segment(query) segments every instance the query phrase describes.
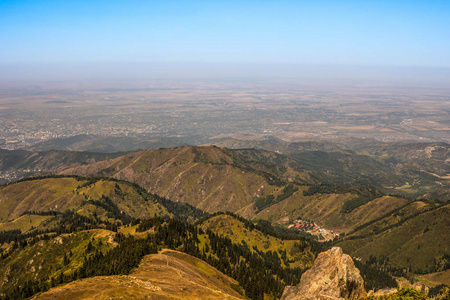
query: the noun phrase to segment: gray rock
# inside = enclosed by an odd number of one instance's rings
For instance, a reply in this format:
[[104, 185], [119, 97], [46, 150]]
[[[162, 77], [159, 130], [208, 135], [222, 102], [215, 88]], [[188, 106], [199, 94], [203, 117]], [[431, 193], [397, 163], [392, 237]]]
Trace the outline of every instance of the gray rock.
[[281, 300], [305, 300], [340, 299], [356, 299], [366, 295], [364, 288], [364, 283], [359, 271], [355, 266], [350, 256], [344, 253], [340, 247], [335, 247], [319, 254], [312, 267], [302, 275], [299, 285], [295, 286], [287, 286], [284, 291]]

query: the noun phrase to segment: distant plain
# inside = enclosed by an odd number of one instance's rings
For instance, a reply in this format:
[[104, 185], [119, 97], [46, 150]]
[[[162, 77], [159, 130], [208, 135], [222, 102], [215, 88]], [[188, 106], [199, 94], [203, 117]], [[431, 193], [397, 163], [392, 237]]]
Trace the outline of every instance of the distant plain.
[[[112, 137], [128, 137], [141, 142], [163, 137], [176, 139], [178, 144], [206, 144], [226, 139], [241, 139], [254, 140], [271, 136], [290, 142], [321, 139], [338, 140], [343, 137], [372, 138], [382, 141], [450, 142], [450, 89], [443, 87], [415, 87], [411, 85], [370, 85], [362, 83], [343, 84], [327, 81], [323, 83], [298, 80], [192, 80], [174, 80], [122, 81], [3, 83], [0, 88], [0, 149], [33, 148], [46, 141], [67, 138], [79, 135], [98, 135]], [[66, 149], [71, 150], [90, 150], [86, 149]]]

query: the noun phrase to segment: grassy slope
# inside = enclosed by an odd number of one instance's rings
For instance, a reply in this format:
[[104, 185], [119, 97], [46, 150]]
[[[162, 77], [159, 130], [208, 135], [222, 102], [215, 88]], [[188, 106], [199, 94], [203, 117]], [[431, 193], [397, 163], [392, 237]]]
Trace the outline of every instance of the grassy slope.
[[449, 245], [450, 235], [449, 205], [440, 208], [432, 211], [426, 211], [437, 207], [436, 203], [419, 201], [410, 202], [406, 199], [388, 196], [381, 197], [357, 208], [349, 213], [341, 213], [340, 210], [344, 202], [349, 199], [352, 195], [318, 194], [311, 196], [302, 196], [301, 189], [291, 197], [265, 209], [255, 216], [259, 218], [266, 219], [276, 222], [282, 222], [288, 219], [293, 220], [300, 217], [314, 221], [325, 228], [347, 233], [346, 238], [353, 238], [359, 236], [369, 235], [368, 237], [351, 240], [339, 240], [337, 244], [354, 257], [360, 257], [366, 260], [371, 255], [379, 256], [383, 255], [389, 257], [394, 267], [407, 267], [412, 266], [413, 271], [426, 270], [432, 266], [435, 258], [450, 251]]
[[[122, 211], [131, 216], [138, 218], [152, 217], [155, 214], [168, 214], [164, 207], [152, 201], [145, 201], [133, 187], [125, 183], [117, 183], [120, 189], [116, 189], [116, 182], [101, 180], [85, 186], [82, 185], [89, 183], [85, 180], [78, 180], [74, 178], [49, 178], [22, 182], [13, 184], [0, 188], [0, 228], [17, 229], [28, 230], [31, 224], [26, 222], [27, 218], [22, 218], [18, 219], [25, 211], [58, 211], [62, 212], [68, 209], [73, 209], [81, 214], [90, 215], [95, 211], [104, 216], [104, 212], [93, 205], [86, 205], [82, 206], [82, 202], [88, 199], [98, 200], [104, 195], [109, 197], [118, 207]], [[35, 222], [42, 219], [35, 217]]]
[[10, 222], [0, 223], [0, 231], [4, 231], [16, 229], [20, 229], [23, 233], [29, 230], [33, 227], [35, 228], [38, 227], [46, 221], [51, 219], [53, 217], [51, 216], [29, 215], [24, 215]]
[[145, 188], [150, 192], [158, 194], [174, 201], [186, 202], [206, 211], [211, 212], [226, 210], [234, 212], [253, 202], [256, 197], [270, 193], [276, 188], [268, 183], [266, 178], [255, 171], [249, 171], [235, 165], [234, 159], [226, 150], [215, 147], [183, 147], [181, 148], [152, 150], [140, 152], [122, 157], [68, 170], [63, 174], [96, 175], [108, 176], [133, 182]]
[[[142, 269], [142, 265], [149, 261], [144, 259], [139, 269], [129, 276], [119, 276], [99, 277], [81, 280], [62, 287], [58, 287], [42, 295], [44, 300], [46, 296], [67, 299], [69, 294], [71, 299], [109, 299], [109, 297], [135, 297], [149, 295], [165, 297], [172, 299], [199, 299], [203, 298], [214, 299], [220, 299], [232, 296], [237, 298], [241, 298], [233, 289], [242, 290], [235, 281], [228, 278], [203, 261], [184, 254], [171, 251], [166, 251], [163, 256], [152, 256], [151, 261], [152, 265]], [[38, 280], [47, 276], [57, 277], [61, 269], [67, 275], [81, 266], [89, 240], [96, 249], [100, 249], [105, 252], [116, 244], [111, 240], [115, 233], [105, 230], [91, 230], [70, 234], [65, 234], [47, 241], [41, 241], [32, 246], [28, 246], [15, 252], [0, 263], [0, 274], [4, 274], [0, 281], [5, 287], [23, 282], [32, 278]], [[243, 234], [247, 235], [249, 245], [255, 245], [262, 251], [286, 249], [290, 258], [289, 252], [292, 241], [283, 242], [272, 237], [267, 237], [255, 230], [249, 233], [244, 230]], [[73, 254], [67, 267], [63, 265], [63, 255], [68, 254], [70, 250]], [[124, 227], [119, 231], [133, 234], [133, 227]], [[203, 243], [209, 243], [207, 236], [203, 234], [198, 236]], [[311, 263], [313, 258], [309, 255], [304, 254]], [[145, 236], [147, 232], [135, 234]], [[263, 246], [267, 244], [271, 245], [269, 249]], [[292, 266], [300, 265], [298, 260]], [[103, 246], [98, 246], [101, 239]]]
[[[401, 193], [406, 196], [415, 198], [420, 196], [429, 199], [438, 199], [445, 200], [450, 198], [450, 181], [448, 177], [450, 146], [444, 143], [424, 143], [384, 142], [367, 139], [343, 138], [332, 141], [322, 141], [318, 140], [288, 143], [270, 137], [266, 140], [260, 141], [245, 141], [231, 140], [216, 144], [233, 148], [257, 148], [282, 152], [292, 160], [289, 164], [293, 169], [301, 170], [310, 175], [309, 178], [319, 182], [343, 184], [363, 182], [376, 185], [387, 193]], [[405, 187], [410, 185], [412, 187], [401, 189], [395, 189], [399, 187]]]
[[284, 223], [290, 220], [294, 220], [300, 217], [308, 220], [312, 220], [320, 226], [340, 232], [348, 232], [354, 228], [390, 212], [391, 211], [406, 204], [407, 199], [386, 196], [376, 199], [355, 209], [349, 213], [341, 213], [341, 209], [345, 201], [355, 198], [357, 196], [350, 194], [317, 194], [310, 196], [303, 196], [303, 188], [301, 186], [298, 191], [288, 198], [263, 210], [255, 216], [257, 218], [266, 219], [273, 222]]
[[[450, 220], [448, 217], [450, 214], [450, 203], [439, 208], [429, 211], [421, 213], [403, 222], [396, 223], [380, 221], [379, 224], [373, 224], [374, 227], [382, 228], [394, 224], [399, 225], [376, 234], [369, 235], [368, 237], [351, 240], [341, 240], [337, 245], [342, 247], [344, 251], [349, 253], [353, 256], [366, 259], [371, 255], [379, 256], [383, 255], [389, 257], [394, 266], [401, 267], [406, 267], [413, 266], [413, 271], [419, 269], [425, 269], [433, 265], [434, 258], [445, 253], [450, 251], [450, 246], [448, 242], [450, 239]], [[388, 216], [392, 219], [395, 216]], [[357, 231], [354, 235], [358, 235]], [[400, 220], [397, 215], [397, 220]]]
[[[102, 180], [89, 184], [86, 180], [78, 181], [73, 178], [51, 178], [39, 180], [22, 182], [4, 187], [0, 189], [0, 202], [1, 212], [8, 211], [5, 219], [12, 218], [27, 210], [46, 210], [76, 207], [78, 202], [86, 198], [91, 199], [97, 199], [103, 195], [111, 197], [120, 208], [131, 215], [137, 216], [147, 209], [132, 186], [124, 183], [117, 183], [120, 188], [120, 193], [116, 192], [115, 182]], [[352, 255], [367, 258], [369, 254], [389, 256], [396, 266], [407, 266], [410, 262], [414, 267], [423, 268], [438, 254], [448, 250], [447, 242], [450, 238], [448, 234], [450, 227], [448, 219], [449, 211], [449, 205], [439, 209], [423, 213], [393, 229], [365, 239], [349, 241], [342, 241], [342, 247]], [[289, 258], [294, 257], [297, 261], [292, 266], [307, 265], [313, 262], [309, 254], [303, 253], [293, 257], [290, 252], [293, 242], [280, 240], [267, 236], [257, 231], [250, 231], [244, 228], [243, 224], [230, 216], [222, 215], [209, 220], [203, 225], [238, 242], [245, 240], [250, 247], [257, 246], [259, 250], [270, 251], [286, 250]], [[301, 188], [296, 194], [280, 203], [294, 201], [298, 198], [302, 198], [305, 203], [303, 211], [308, 212], [313, 216], [320, 217], [322, 212], [324, 218], [334, 224], [340, 206], [345, 200], [335, 197], [338, 195], [315, 195], [303, 198]], [[345, 214], [344, 224], [350, 224], [348, 228], [353, 228], [361, 223], [360, 217], [365, 215], [365, 221], [370, 221], [405, 204], [407, 200], [390, 197], [382, 197], [356, 209], [349, 214]], [[352, 234], [368, 233], [375, 228], [380, 228], [394, 225], [404, 218], [433, 207], [433, 204], [422, 202], [413, 202], [393, 214], [389, 214], [384, 218]], [[2, 269], [4, 274], [8, 274], [13, 270], [27, 270], [28, 266], [22, 264], [7, 268], [14, 262], [34, 262], [37, 251], [20, 252], [16, 258], [11, 258], [10, 264]], [[24, 230], [29, 224], [30, 219], [37, 224], [40, 220], [34, 216], [26, 215], [12, 222], [0, 224], [0, 226], [9, 226], [15, 222], [20, 225], [20, 229]], [[64, 250], [53, 249], [59, 242], [50, 245], [55, 254], [53, 265], [61, 261]], [[79, 212], [92, 213], [95, 207], [83, 206]], [[40, 207], [34, 208], [33, 200], [40, 201]], [[16, 198], [18, 192], [24, 199]], [[85, 237], [83, 243], [87, 243], [89, 237]], [[16, 204], [16, 209], [7, 210]], [[330, 209], [331, 205], [336, 205], [334, 210]], [[30, 267], [39, 268], [39, 264]], [[428, 224], [428, 231], [424, 230]], [[272, 205], [271, 210], [276, 211]], [[79, 249], [74, 252], [79, 253]]]
[[159, 253], [146, 256], [135, 271], [128, 276], [110, 276], [89, 278], [70, 283], [63, 286], [54, 288], [34, 298], [39, 300], [50, 299], [141, 299], [145, 298], [156, 299], [245, 299], [230, 286], [238, 286], [236, 281], [228, 277], [206, 263], [189, 255], [175, 251], [165, 250]]
[[380, 216], [367, 222], [361, 226], [356, 228], [347, 237], [367, 235], [372, 235], [378, 231], [386, 228], [392, 226], [401, 225], [404, 220], [412, 217], [416, 214], [422, 213], [429, 209], [435, 208], [437, 204], [433, 203], [420, 201], [415, 201], [413, 202], [408, 202], [389, 213]]
[[[327, 227], [340, 231], [350, 230], [354, 226], [358, 224], [359, 213], [354, 213], [350, 217], [340, 214], [340, 210], [344, 202], [356, 196], [350, 194], [316, 195], [309, 197], [304, 197], [302, 193], [305, 187], [296, 185], [298, 191], [292, 196], [278, 204], [267, 208], [255, 216], [254, 202], [259, 196], [271, 194], [276, 196], [281, 193], [283, 188], [270, 184], [261, 173], [277, 175], [287, 181], [297, 180], [301, 177], [305, 178], [305, 174], [293, 171], [290, 167], [283, 165], [289, 165], [289, 160], [275, 153], [259, 150], [246, 150], [232, 151], [227, 149], [214, 147], [184, 147], [172, 149], [163, 149], [139, 152], [122, 157], [69, 170], [64, 174], [95, 175], [103, 175], [128, 180], [136, 183], [150, 191], [176, 201], [185, 202], [209, 212], [224, 211], [232, 211], [248, 218], [262, 218], [277, 222], [283, 220], [294, 219], [300, 216], [322, 223]], [[396, 207], [405, 201], [387, 197], [376, 202], [379, 206], [369, 207], [360, 220], [370, 220], [371, 216], [375, 217]], [[271, 163], [264, 163], [267, 159]]]
[[[10, 256], [0, 262], [0, 285], [3, 287], [13, 286], [31, 278], [38, 280], [47, 276], [52, 277], [57, 277], [59, 269], [68, 274], [82, 265], [87, 245], [90, 240], [95, 239], [92, 243], [96, 248], [105, 251], [114, 246], [109, 242], [114, 233], [106, 230], [92, 230], [59, 236], [49, 240], [42, 240], [30, 247], [26, 247], [19, 251], [16, 251]], [[70, 250], [73, 255], [69, 258], [70, 262], [67, 266], [63, 266], [63, 259], [65, 252], [67, 256]], [[102, 241], [102, 246], [99, 246], [99, 241]]]
[[55, 179], [48, 179], [28, 181], [13, 184], [0, 188], [0, 221], [12, 220], [19, 217], [23, 213], [27, 211], [38, 211], [61, 210], [72, 208], [76, 202], [80, 203], [82, 199], [82, 195], [76, 195], [74, 191], [80, 183], [76, 180], [72, 178], [59, 178]]
[[256, 214], [254, 204], [258, 197], [272, 194], [276, 197], [284, 188], [269, 183], [267, 177], [262, 176], [263, 173], [287, 181], [297, 182], [310, 180], [309, 173], [295, 171], [289, 166], [297, 163], [292, 159], [275, 153], [262, 150], [233, 150], [208, 146], [210, 147], [187, 147], [139, 152], [122, 157], [69, 170], [65, 173], [85, 175], [103, 175], [132, 181], [152, 192], [176, 201], [185, 202], [209, 212], [230, 211], [237, 213], [247, 218], [261, 218], [276, 222], [287, 222], [300, 216], [314, 221], [325, 227], [342, 232], [347, 232], [360, 225], [405, 204], [407, 200], [393, 197], [384, 197], [371, 202], [349, 214], [340, 213], [343, 203], [357, 196], [350, 194], [333, 194], [304, 197], [302, 191], [307, 188], [294, 184], [299, 189], [294, 195], [281, 202], [266, 208]]
[[416, 278], [421, 282], [427, 286], [429, 287], [433, 287], [441, 284], [445, 284], [450, 286], [450, 269], [445, 271], [433, 273], [422, 275], [417, 275]]
[[290, 267], [311, 267], [314, 257], [310, 252], [292, 254], [291, 251], [296, 241], [288, 240], [283, 240], [264, 234], [257, 230], [250, 230], [246, 228], [243, 223], [229, 215], [223, 215], [216, 216], [205, 221], [201, 226], [204, 230], [208, 229], [222, 236], [230, 238], [233, 242], [241, 244], [246, 243], [251, 250], [255, 246], [261, 251], [265, 252], [270, 251], [277, 252], [286, 250], [288, 259], [294, 259], [296, 263], [291, 263]]

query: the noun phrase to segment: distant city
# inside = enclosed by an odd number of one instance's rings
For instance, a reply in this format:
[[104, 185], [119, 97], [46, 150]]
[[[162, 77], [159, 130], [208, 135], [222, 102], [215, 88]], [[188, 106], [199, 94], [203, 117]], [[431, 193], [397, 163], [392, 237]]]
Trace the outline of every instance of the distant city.
[[447, 90], [413, 90], [402, 88], [392, 90], [361, 88], [303, 87], [294, 83], [279, 83], [267, 81], [245, 82], [195, 82], [188, 83], [167, 82], [149, 83], [120, 83], [74, 88], [63, 88], [46, 84], [20, 87], [3, 87], [0, 91], [0, 148], [11, 149], [27, 148], [44, 141], [81, 135], [126, 136], [138, 139], [156, 137], [176, 137], [200, 143], [219, 138], [273, 136], [290, 141], [316, 138], [331, 139], [346, 136], [377, 139], [381, 141], [391, 141], [450, 142], [450, 101]]

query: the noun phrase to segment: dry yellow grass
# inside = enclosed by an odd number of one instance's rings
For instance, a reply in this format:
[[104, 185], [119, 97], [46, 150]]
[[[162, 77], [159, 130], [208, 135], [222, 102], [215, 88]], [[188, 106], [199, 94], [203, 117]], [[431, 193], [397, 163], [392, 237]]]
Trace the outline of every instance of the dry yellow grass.
[[445, 284], [450, 286], [450, 270], [446, 270], [446, 271], [422, 275], [417, 275], [416, 278], [421, 282], [427, 286], [432, 287], [436, 286], [440, 284]]
[[228, 277], [206, 263], [189, 255], [180, 252], [169, 250], [164, 250], [159, 253], [145, 256], [137, 269], [129, 275], [96, 277], [79, 280], [50, 290], [32, 299], [46, 300], [71, 299], [75, 300], [88, 299], [170, 299], [244, 299], [244, 297], [231, 288], [231, 285], [238, 285], [236, 281]]
[[[24, 231], [36, 226], [49, 217], [33, 216], [20, 216], [26, 212], [34, 211], [38, 212], [47, 211], [56, 211], [63, 212], [67, 210], [73, 210], [82, 215], [90, 216], [95, 211], [101, 218], [105, 214], [104, 210], [91, 204], [83, 205], [83, 201], [90, 200], [98, 200], [105, 196], [109, 197], [120, 210], [133, 217], [138, 218], [147, 218], [156, 214], [168, 214], [164, 207], [152, 201], [145, 201], [133, 187], [125, 183], [117, 183], [113, 181], [103, 180], [84, 186], [88, 180], [78, 180], [74, 178], [48, 178], [21, 182], [13, 184], [0, 188], [0, 230], [15, 229], [20, 229]], [[116, 184], [121, 190], [116, 192]]]
[[241, 169], [233, 165], [233, 157], [223, 149], [212, 146], [203, 147], [186, 147], [143, 151], [114, 159], [100, 162], [89, 165], [66, 170], [63, 174], [94, 175], [108, 176], [133, 182], [149, 191], [177, 202], [185, 202], [208, 212], [227, 211], [235, 212], [244, 207], [254, 202], [257, 197], [271, 193], [277, 188], [268, 183], [265, 177], [256, 173]]

